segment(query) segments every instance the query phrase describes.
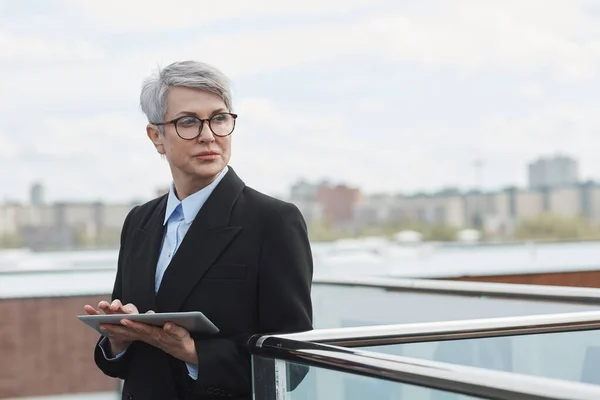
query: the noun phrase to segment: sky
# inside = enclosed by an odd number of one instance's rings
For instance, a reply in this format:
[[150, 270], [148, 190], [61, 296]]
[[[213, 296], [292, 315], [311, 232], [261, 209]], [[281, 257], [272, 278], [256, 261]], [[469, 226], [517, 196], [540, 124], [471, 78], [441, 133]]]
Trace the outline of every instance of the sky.
[[581, 179], [600, 179], [600, 3], [586, 0], [302, 0], [230, 0], [222, 2], [200, 0], [140, 1], [96, 0], [0, 1], [0, 200], [27, 200], [32, 182], [43, 183], [48, 201], [124, 201], [154, 197], [156, 189], [170, 183], [169, 167], [153, 148], [145, 132], [146, 119], [139, 107], [140, 82], [157, 68], [178, 60], [193, 59], [210, 63], [228, 75], [233, 81], [234, 109], [240, 116], [233, 136], [231, 165], [248, 185], [274, 196], [287, 197], [291, 185], [299, 179], [316, 182], [324, 179], [361, 188], [366, 193], [409, 193], [453, 187], [472, 188], [478, 184], [475, 161], [482, 160], [480, 185], [488, 190], [527, 183], [527, 164], [540, 156], [567, 155], [579, 160]]

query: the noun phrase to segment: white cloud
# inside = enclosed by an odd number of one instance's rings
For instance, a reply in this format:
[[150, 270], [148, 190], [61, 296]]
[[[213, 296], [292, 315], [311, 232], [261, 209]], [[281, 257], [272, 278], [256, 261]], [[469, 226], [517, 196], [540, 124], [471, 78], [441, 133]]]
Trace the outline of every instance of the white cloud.
[[544, 91], [542, 87], [538, 85], [533, 84], [529, 84], [518, 88], [517, 93], [522, 97], [532, 99], [537, 99], [541, 98], [544, 94]]
[[370, 0], [331, 0], [327, 1], [315, 0], [291, 1], [269, 0], [230, 0], [226, 2], [220, 2], [208, 0], [171, 0], [167, 7], [163, 1], [132, 0], [125, 2], [117, 0], [95, 0], [83, 1], [68, 0], [64, 3], [68, 8], [78, 9], [93, 23], [112, 30], [132, 32], [147, 32], [198, 27], [209, 22], [224, 20], [230, 20], [242, 17], [291, 15], [296, 16], [304, 14], [328, 14], [339, 13], [367, 5], [372, 5], [377, 2]]
[[357, 109], [362, 113], [378, 112], [386, 109], [386, 104], [384, 101], [377, 98], [361, 98], [363, 99], [358, 99], [357, 104]]
[[0, 129], [0, 157], [4, 157], [8, 158], [14, 156], [16, 153], [16, 147], [11, 139], [8, 134], [4, 132]]
[[598, 20], [586, 17], [578, 8], [561, 1], [531, 1], [524, 6], [522, 2], [512, 1], [494, 3], [463, 0], [443, 4], [433, 12], [426, 14], [392, 13], [349, 22], [331, 22], [273, 31], [234, 32], [217, 36], [199, 36], [193, 45], [177, 46], [163, 54], [163, 60], [187, 58], [192, 54], [204, 54], [206, 59], [235, 74], [249, 74], [346, 55], [378, 56], [400, 61], [413, 61], [429, 66], [454, 66], [468, 72], [482, 67], [503, 68], [512, 71], [527, 71], [550, 66], [564, 80], [583, 80], [595, 76], [600, 60], [600, 46]]
[[485, 132], [489, 132], [490, 137], [497, 137], [497, 141], [484, 142], [484, 146], [493, 151], [532, 156], [541, 152], [552, 152], [563, 151], [590, 156], [597, 153], [600, 148], [600, 123], [600, 116], [597, 107], [579, 108], [568, 106], [555, 106], [524, 117], [517, 118], [499, 117], [488, 122], [482, 127]]
[[[166, 49], [149, 54], [147, 50], [129, 52], [130, 58], [111, 60], [123, 67], [130, 65], [154, 65], [157, 60], [165, 63], [199, 54], [206, 60], [220, 66], [229, 73], [239, 76], [346, 55], [381, 56], [397, 60], [415, 61], [430, 66], [450, 65], [469, 71], [485, 66], [520, 70], [550, 66], [566, 80], [583, 80], [595, 76], [600, 60], [600, 28], [597, 20], [584, 14], [580, 5], [586, 3], [563, 0], [483, 2], [475, 0], [459, 0], [451, 2], [435, 2], [436, 8], [428, 8], [426, 13], [413, 10], [370, 16], [361, 20], [305, 24], [295, 28], [258, 28], [240, 30], [218, 35], [186, 33], [184, 41], [176, 40]], [[120, 29], [136, 31], [169, 30], [197, 27], [204, 22], [224, 19], [247, 18], [254, 16], [301, 15], [305, 13], [336, 14], [369, 4], [368, 0], [283, 2], [274, 0], [251, 2], [240, 0], [225, 3], [182, 0], [170, 4], [168, 9], [176, 13], [176, 18], [165, 18], [165, 5], [160, 2], [139, 1], [122, 2], [117, 0], [77, 2], [66, 0], [62, 6], [80, 12], [81, 23], [87, 26], [99, 23], [113, 33]], [[52, 42], [40, 37], [16, 37], [0, 33], [0, 58], [30, 57], [67, 59], [72, 58], [97, 59], [103, 56], [102, 51], [86, 40], [65, 43]]]
[[21, 37], [11, 36], [0, 32], [0, 59], [25, 59], [67, 60], [72, 61], [76, 59], [91, 60], [95, 60], [102, 59], [103, 55], [101, 51], [90, 43], [86, 41], [75, 41], [68, 43], [62, 43], [52, 42], [40, 37], [33, 36], [27, 37]]
[[[0, 57], [45, 57], [65, 60], [104, 58], [84, 66], [73, 63], [57, 66], [47, 65], [33, 76], [28, 72], [15, 71], [3, 94], [11, 93], [17, 103], [20, 97], [29, 102], [49, 101], [59, 93], [66, 102], [72, 97], [77, 103], [92, 91], [95, 98], [109, 98], [124, 90], [135, 99], [140, 81], [158, 63], [165, 65], [175, 60], [193, 58], [199, 55], [206, 61], [218, 66], [235, 79], [257, 73], [262, 73], [287, 67], [318, 62], [346, 55], [357, 55], [366, 58], [383, 57], [396, 61], [410, 61], [431, 67], [450, 65], [467, 72], [482, 67], [519, 72], [549, 67], [564, 79], [579, 80], [594, 77], [600, 61], [600, 42], [593, 40], [600, 32], [598, 21], [585, 16], [574, 2], [532, 0], [525, 3], [515, 0], [493, 3], [470, 0], [440, 2], [437, 8], [427, 8], [426, 12], [399, 12], [346, 22], [328, 22], [303, 24], [293, 28], [248, 29], [215, 35], [187, 32], [164, 48], [158, 46], [152, 51], [131, 49], [125, 54], [106, 55], [84, 36], [81, 41], [50, 43], [44, 38], [18, 38], [0, 33]], [[91, 1], [87, 2], [65, 3], [74, 9], [88, 6], [90, 14], [81, 23], [91, 26], [96, 18], [115, 18], [118, 24], [152, 26], [177, 19], [164, 18], [164, 4], [150, 2], [142, 6], [137, 2]], [[273, 0], [256, 3], [239, 0], [236, 4], [227, 3], [223, 10], [248, 10], [249, 16], [293, 12], [332, 12], [336, 7], [345, 10], [364, 4], [362, 0], [351, 2], [281, 2]], [[37, 79], [43, 82], [44, 92], [27, 83]], [[199, 18], [225, 17], [217, 12], [202, 14]], [[170, 5], [171, 10], [187, 9], [183, 3]], [[181, 18], [195, 18], [195, 12], [182, 13]]]
[[[261, 189], [275, 189], [279, 192], [285, 192], [289, 183], [298, 178], [318, 179], [327, 177], [357, 185], [367, 192], [432, 190], [447, 186], [471, 187], [476, 181], [472, 163], [477, 157], [485, 160], [485, 186], [489, 189], [498, 189], [506, 185], [525, 184], [526, 164], [541, 155], [564, 153], [579, 158], [583, 179], [600, 179], [600, 160], [597, 155], [600, 144], [600, 118], [596, 107], [580, 108], [564, 106], [548, 108], [522, 117], [498, 117], [461, 127], [457, 125], [445, 126], [444, 121], [430, 122], [416, 128], [403, 127], [401, 119], [397, 121], [392, 135], [373, 137], [373, 131], [363, 131], [360, 135], [352, 134], [352, 126], [345, 125], [315, 133], [296, 122], [289, 128], [294, 134], [280, 137], [275, 130], [260, 131], [260, 124], [239, 132], [235, 140], [234, 158], [244, 173], [250, 177], [249, 182]], [[278, 115], [290, 114], [271, 103], [268, 107]], [[300, 121], [291, 115], [287, 121]], [[307, 121], [315, 116], [307, 115]]]
[[[94, 197], [129, 198], [169, 182], [168, 167], [156, 155], [144, 134], [144, 117], [137, 108], [140, 81], [155, 65], [198, 56], [222, 69], [247, 88], [255, 88], [253, 73], [267, 82], [275, 69], [278, 83], [286, 79], [304, 82], [301, 67], [326, 65], [343, 70], [342, 79], [351, 79], [346, 90], [337, 86], [335, 95], [311, 81], [314, 92], [303, 91], [275, 101], [269, 84], [256, 98], [244, 93], [235, 108], [241, 113], [234, 139], [233, 165], [250, 184], [269, 192], [285, 193], [292, 179], [329, 177], [362, 186], [368, 191], [431, 188], [470, 180], [474, 156], [488, 159], [489, 185], [495, 186], [523, 175], [524, 163], [540, 154], [564, 150], [581, 157], [584, 172], [591, 176], [600, 168], [596, 153], [600, 145], [597, 107], [579, 109], [568, 104], [596, 103], [589, 85], [569, 85], [572, 80], [590, 79], [594, 88], [598, 77], [600, 24], [578, 6], [584, 2], [543, 0], [488, 2], [464, 0], [415, 3], [402, 12], [395, 8], [386, 13], [349, 13], [339, 18], [335, 12], [352, 10], [368, 1], [248, 2], [239, 0], [231, 3], [206, 3], [206, 8], [178, 3], [96, 2], [65, 3], [87, 29], [79, 36], [71, 25], [64, 24], [65, 41], [31, 30], [28, 37], [0, 33], [0, 59], [17, 60], [0, 66], [5, 76], [0, 93], [0, 103], [8, 113], [0, 128], [0, 161], [10, 159], [10, 165], [25, 182], [47, 175], [50, 191], [69, 197]], [[465, 109], [445, 122], [444, 105], [423, 103], [423, 119], [412, 116], [410, 126], [398, 106], [406, 103], [421, 83], [417, 81], [409, 94], [403, 92], [396, 81], [371, 87], [379, 68], [404, 68], [406, 64], [426, 70], [436, 86], [437, 72], [462, 74], [465, 93], [439, 93]], [[537, 103], [530, 100], [528, 109], [514, 109], [506, 92], [551, 104], [553, 92], [565, 88], [564, 105], [536, 111]], [[354, 120], [356, 110], [394, 115], [394, 128], [370, 131], [364, 120]], [[33, 109], [41, 125], [22, 138], [7, 137], [7, 130]], [[238, 20], [241, 28], [210, 34], [195, 28], [208, 21]], [[153, 40], [153, 32], [168, 32], [169, 43], [156, 42], [152, 49], [127, 45]], [[506, 82], [507, 90], [498, 90], [504, 98], [473, 99], [487, 94], [469, 85], [497, 88]], [[349, 55], [363, 60], [374, 69], [368, 71], [334, 58]], [[132, 34], [121, 42], [111, 44], [106, 38], [124, 30]], [[347, 98], [358, 82], [363, 82], [364, 98]], [[476, 68], [484, 70], [475, 83], [463, 78]], [[248, 27], [255, 16], [277, 25]], [[179, 19], [164, 18], [165, 11], [185, 9]], [[275, 19], [284, 14], [295, 23], [283, 28]], [[492, 174], [494, 165], [517, 167]], [[327, 101], [327, 113], [317, 111], [323, 96]], [[514, 76], [519, 83], [525, 78], [534, 83], [516, 88]], [[334, 18], [303, 18], [315, 14], [328, 14]], [[557, 89], [556, 76], [567, 81]], [[483, 122], [481, 114], [498, 116]], [[45, 62], [20, 63], [21, 58]], [[307, 115], [295, 108], [312, 109]], [[433, 90], [424, 82], [424, 92]], [[284, 70], [296, 66], [294, 74]], [[81, 6], [88, 10], [78, 15]]]
[[[580, 160], [581, 178], [598, 180], [600, 176], [600, 159], [596, 156], [600, 145], [600, 118], [596, 107], [577, 108], [570, 106], [553, 106], [528, 115], [517, 117], [498, 117], [485, 121], [460, 135], [460, 144], [470, 143], [471, 152], [486, 160], [487, 186], [491, 188], [517, 183], [524, 184], [526, 175], [526, 164], [542, 155], [566, 154]], [[462, 155], [466, 153], [455, 148], [448, 149], [455, 159], [460, 160]], [[466, 168], [462, 173], [466, 174], [470, 172]]]
[[[557, 1], [518, 1], [484, 2], [472, 0], [446, 2], [433, 13], [416, 16], [392, 15], [384, 18], [372, 19], [365, 27], [366, 31], [371, 31], [370, 38], [374, 46], [384, 53], [397, 59], [417, 61], [429, 65], [455, 65], [469, 70], [484, 66], [501, 67], [513, 70], [551, 65], [565, 78], [573, 79], [588, 78], [594, 74], [600, 59], [600, 42], [596, 36], [599, 32], [597, 21], [586, 17], [573, 2]], [[378, 35], [382, 40], [374, 40]]]
[[333, 111], [322, 115], [316, 112], [306, 114], [290, 111], [265, 99], [246, 99], [241, 102], [246, 120], [236, 131], [233, 140], [233, 164], [246, 179], [248, 184], [262, 190], [273, 193], [287, 193], [290, 183], [299, 178], [318, 179], [327, 178], [359, 185], [367, 191], [394, 190], [400, 187], [421, 187], [424, 170], [416, 174], [413, 166], [428, 170], [426, 155], [428, 143], [410, 139], [412, 132], [402, 132], [392, 137], [386, 136], [374, 137], [374, 131], [366, 130], [357, 133], [354, 122]]
[[244, 115], [251, 119], [254, 123], [281, 131], [288, 132], [291, 130], [302, 130], [306, 132], [305, 137], [312, 135], [318, 135], [325, 131], [339, 130], [343, 128], [342, 118], [334, 113], [325, 112], [317, 115], [304, 115], [286, 111], [279, 109], [267, 98], [244, 98], [239, 101], [237, 108]]
[[140, 119], [128, 118], [122, 115], [110, 114], [100, 114], [87, 117], [52, 117], [44, 118], [40, 123], [39, 133], [32, 137], [31, 144], [33, 150], [40, 154], [51, 156], [67, 156], [73, 154], [78, 154], [87, 157], [114, 153], [115, 151], [125, 153], [132, 148], [145, 144], [151, 146], [146, 137], [144, 121]]
[[140, 118], [132, 118], [116, 114], [99, 114], [90, 116], [74, 117], [69, 116], [45, 118], [40, 123], [39, 133], [29, 139], [27, 144], [14, 162], [15, 170], [28, 177], [23, 181], [38, 180], [44, 181], [51, 198], [93, 199], [98, 198], [127, 200], [139, 196], [152, 196], [154, 189], [169, 182], [168, 168], [156, 153], [145, 134], [145, 121]]

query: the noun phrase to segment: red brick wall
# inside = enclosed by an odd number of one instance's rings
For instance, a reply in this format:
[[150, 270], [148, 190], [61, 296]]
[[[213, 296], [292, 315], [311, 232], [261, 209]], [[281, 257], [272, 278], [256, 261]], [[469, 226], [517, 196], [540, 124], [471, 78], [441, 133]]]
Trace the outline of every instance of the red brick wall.
[[107, 296], [76, 297], [0, 300], [0, 371], [0, 400], [4, 398], [117, 390], [120, 381], [105, 376], [96, 366], [93, 360], [93, 349], [98, 337], [96, 333], [78, 320], [76, 316], [83, 313], [83, 305], [88, 304], [95, 305]]
[[510, 275], [498, 276], [484, 276], [452, 278], [452, 280], [466, 281], [485, 282], [513, 283], [520, 284], [550, 285], [600, 288], [600, 271], [583, 271], [579, 272], [567, 272], [557, 273], [535, 274]]

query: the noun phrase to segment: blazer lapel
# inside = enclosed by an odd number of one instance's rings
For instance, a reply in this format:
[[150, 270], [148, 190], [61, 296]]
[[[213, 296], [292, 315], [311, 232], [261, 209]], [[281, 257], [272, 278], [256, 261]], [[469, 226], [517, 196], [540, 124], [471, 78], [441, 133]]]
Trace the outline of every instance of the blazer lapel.
[[132, 274], [133, 279], [131, 288], [132, 298], [131, 302], [137, 306], [139, 311], [143, 313], [149, 310], [157, 311], [155, 292], [155, 280], [156, 268], [165, 228], [163, 224], [167, 197], [165, 196], [158, 204], [142, 228], [138, 228], [134, 231], [133, 238], [133, 250], [131, 262]]
[[175, 312], [180, 310], [186, 299], [211, 266], [243, 228], [239, 226], [229, 226], [230, 214], [235, 202], [245, 186], [230, 166], [229, 170], [200, 210], [172, 260], [166, 270], [156, 297], [158, 309], [162, 312]]

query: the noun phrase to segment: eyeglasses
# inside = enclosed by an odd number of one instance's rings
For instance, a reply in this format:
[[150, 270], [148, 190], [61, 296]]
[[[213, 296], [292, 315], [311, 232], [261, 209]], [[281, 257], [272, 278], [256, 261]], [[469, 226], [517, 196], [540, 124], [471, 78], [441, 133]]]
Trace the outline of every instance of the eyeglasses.
[[229, 135], [233, 132], [238, 115], [231, 113], [221, 113], [213, 115], [210, 119], [203, 119], [193, 116], [184, 116], [176, 118], [172, 120], [160, 123], [153, 123], [153, 125], [159, 126], [163, 125], [174, 124], [177, 133], [179, 137], [185, 140], [192, 140], [197, 138], [201, 133], [205, 122], [207, 122], [210, 129], [215, 136], [224, 137]]

